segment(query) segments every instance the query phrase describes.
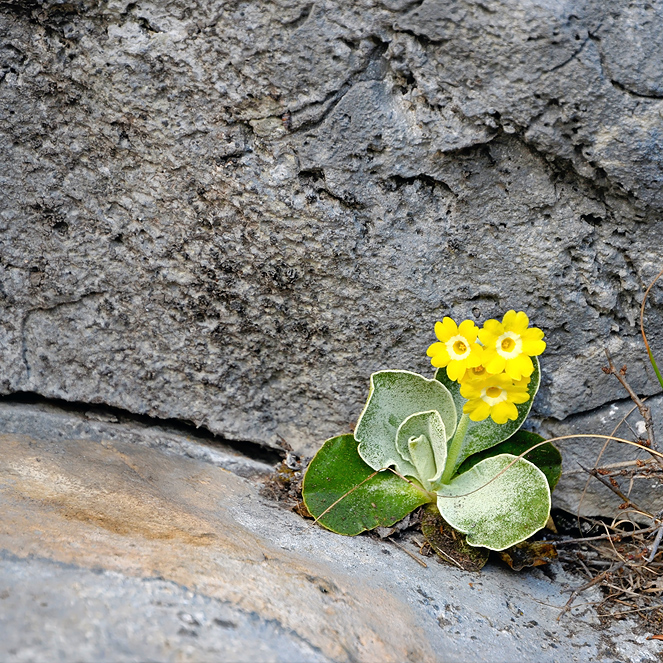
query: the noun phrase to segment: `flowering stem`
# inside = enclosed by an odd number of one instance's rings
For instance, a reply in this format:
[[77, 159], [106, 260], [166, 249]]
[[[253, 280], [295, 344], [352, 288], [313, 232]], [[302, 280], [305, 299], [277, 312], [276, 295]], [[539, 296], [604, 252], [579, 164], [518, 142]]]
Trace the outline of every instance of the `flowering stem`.
[[463, 414], [460, 419], [457, 425], [456, 431], [450, 443], [448, 450], [444, 473], [440, 479], [440, 483], [445, 484], [449, 482], [455, 470], [455, 467], [463, 445], [463, 441], [470, 421], [469, 414]]

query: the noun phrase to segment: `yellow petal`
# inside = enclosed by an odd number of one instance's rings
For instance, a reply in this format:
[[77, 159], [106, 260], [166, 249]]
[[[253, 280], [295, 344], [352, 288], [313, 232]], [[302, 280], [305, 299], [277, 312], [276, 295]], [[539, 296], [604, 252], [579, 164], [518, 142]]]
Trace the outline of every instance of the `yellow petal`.
[[447, 371], [448, 377], [452, 380], [456, 381], [460, 381], [465, 373], [466, 369], [466, 364], [464, 360], [460, 361], [451, 361], [448, 366]]
[[440, 342], [436, 342], [431, 344], [427, 350], [427, 356], [432, 357], [444, 350], [446, 351], [445, 345]]
[[435, 356], [431, 359], [431, 363], [433, 367], [440, 368], [447, 366], [450, 360], [448, 353], [444, 352], [446, 353], [441, 353]]
[[504, 315], [502, 320], [502, 324], [507, 328], [507, 326], [510, 328], [516, 318], [516, 310], [508, 310]]
[[518, 391], [512, 393], [508, 395], [509, 400], [516, 404], [521, 404], [527, 402], [529, 399], [529, 394]]
[[532, 360], [526, 354], [521, 354], [514, 358], [506, 361], [505, 370], [506, 373], [512, 380], [519, 381], [522, 377], [531, 375], [534, 369]]
[[458, 328], [460, 334], [466, 338], [469, 342], [471, 344], [476, 342], [478, 331], [478, 327], [470, 319], [462, 321]]
[[526, 390], [531, 380], [531, 376], [524, 376], [519, 380], [515, 382], [514, 387], [518, 389], [524, 389]]
[[485, 356], [489, 354], [488, 352], [484, 357], [484, 365], [488, 373], [494, 374], [498, 374], [504, 371], [506, 360], [495, 352], [492, 357], [490, 356]]
[[505, 372], [510, 379], [516, 381], [520, 380], [522, 376], [522, 372], [515, 359], [506, 361], [505, 366]]
[[462, 382], [460, 388], [460, 392], [463, 397], [469, 400], [472, 399], [478, 399], [481, 393], [482, 387], [475, 382]]
[[[481, 421], [486, 419], [490, 414], [490, 406], [484, 402], [479, 399], [478, 401], [471, 401], [466, 404], [463, 409], [464, 413], [469, 413], [469, 416], [472, 421]], [[466, 410], [467, 406], [476, 403], [476, 406], [471, 407], [470, 409]]]
[[483, 348], [479, 345], [475, 343], [475, 344], [471, 346], [471, 352], [469, 356], [466, 360], [467, 366], [471, 368], [475, 368], [483, 364], [484, 352]]
[[503, 323], [505, 330], [517, 333], [521, 333], [525, 331], [529, 324], [529, 318], [524, 312], [520, 311], [516, 313], [514, 310], [510, 310], [503, 316]]
[[544, 336], [544, 333], [541, 329], [534, 327], [527, 329], [521, 334], [522, 339], [525, 341], [541, 340]]
[[504, 373], [503, 373], [492, 376], [492, 377], [496, 384], [503, 388], [508, 390], [512, 388], [513, 383], [510, 377]]
[[483, 328], [478, 331], [478, 336], [483, 345], [487, 347], [494, 345], [498, 337], [504, 333], [504, 329], [502, 324], [496, 320], [492, 319], [488, 319], [484, 324]]
[[503, 325], [498, 320], [494, 319], [488, 319], [484, 324], [483, 329], [487, 331], [496, 335], [501, 335], [504, 331]]
[[458, 329], [457, 325], [454, 320], [449, 317], [444, 317], [443, 320], [444, 332], [447, 337], [443, 340], [447, 340], [453, 336], [458, 334]]
[[463, 414], [469, 414], [475, 410], [479, 405], [482, 401], [479, 399], [471, 399], [466, 402], [463, 406]]
[[531, 376], [534, 371], [534, 365], [530, 357], [524, 354], [522, 354], [515, 359], [518, 361], [521, 367], [521, 377], [527, 377]]
[[491, 417], [495, 423], [502, 424], [506, 423], [507, 420], [513, 420], [517, 419], [518, 413], [514, 404], [507, 401], [504, 401], [494, 406], [491, 413]]
[[491, 411], [491, 417], [493, 421], [497, 424], [505, 424], [508, 418], [503, 410], [499, 409], [499, 405], [502, 405], [502, 402]]
[[440, 367], [446, 366], [450, 362], [450, 357], [445, 344], [441, 343], [433, 344], [437, 346], [435, 354], [432, 357], [431, 362], [433, 366]]
[[546, 343], [541, 340], [524, 340], [522, 346], [522, 351], [526, 354], [530, 356], [537, 356], [543, 353], [546, 347]]

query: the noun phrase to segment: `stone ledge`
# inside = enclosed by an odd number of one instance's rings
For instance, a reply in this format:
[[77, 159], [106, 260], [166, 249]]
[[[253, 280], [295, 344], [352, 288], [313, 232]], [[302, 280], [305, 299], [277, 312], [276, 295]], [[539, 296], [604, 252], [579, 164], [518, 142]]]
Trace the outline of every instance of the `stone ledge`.
[[[137, 660], [208, 660], [211, 651], [230, 661], [246, 661], [264, 642], [264, 660], [341, 661], [511, 661], [612, 660], [655, 661], [659, 644], [634, 633], [635, 623], [625, 620], [602, 627], [591, 606], [585, 603], [560, 622], [555, 621], [568, 596], [563, 590], [582, 583], [555, 565], [553, 581], [540, 571], [516, 574], [495, 565], [474, 576], [429, 560], [427, 569], [387, 543], [364, 536], [349, 538], [334, 535], [263, 499], [253, 483], [199, 459], [177, 457], [158, 448], [118, 440], [58, 439], [55, 431], [51, 440], [8, 434], [0, 436], [0, 499], [3, 503], [0, 569], [0, 658], [13, 663], [42, 657], [68, 662], [91, 657], [98, 661]], [[232, 634], [222, 638], [214, 633], [213, 619], [238, 624]], [[600, 598], [589, 591], [586, 601]]]

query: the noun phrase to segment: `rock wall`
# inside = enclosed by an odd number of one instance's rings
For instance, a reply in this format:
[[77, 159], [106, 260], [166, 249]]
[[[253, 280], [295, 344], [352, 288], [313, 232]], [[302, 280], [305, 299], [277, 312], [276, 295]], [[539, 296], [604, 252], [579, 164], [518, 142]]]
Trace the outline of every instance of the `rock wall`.
[[[663, 2], [492, 0], [223, 2], [216, 0], [181, 1], [2, 0], [0, 7], [0, 161], [3, 165], [0, 216], [0, 393], [24, 391], [72, 401], [103, 403], [152, 416], [185, 419], [230, 438], [278, 445], [280, 435], [301, 452], [312, 452], [325, 437], [348, 430], [364, 403], [370, 372], [388, 367], [430, 371], [425, 354], [436, 318], [474, 316], [479, 322], [513, 308], [526, 310], [547, 335], [543, 388], [535, 407], [540, 416], [562, 418], [623, 397], [618, 384], [601, 373], [602, 350], [607, 344], [643, 393], [656, 391], [638, 336], [637, 319], [643, 288], [662, 266]], [[655, 345], [663, 330], [660, 295], [654, 293], [647, 323]]]

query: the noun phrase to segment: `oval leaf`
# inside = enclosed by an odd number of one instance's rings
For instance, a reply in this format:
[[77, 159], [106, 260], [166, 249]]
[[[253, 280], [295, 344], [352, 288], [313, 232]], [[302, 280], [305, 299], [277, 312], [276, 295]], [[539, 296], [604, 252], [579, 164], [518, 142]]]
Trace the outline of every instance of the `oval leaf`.
[[[478, 422], [470, 421], [466, 431], [461, 451], [456, 462], [456, 470], [465, 459], [471, 455], [492, 447], [509, 438], [522, 426], [531, 409], [534, 397], [538, 390], [540, 382], [540, 365], [537, 357], [531, 357], [534, 364], [534, 370], [528, 386], [529, 400], [524, 403], [516, 405], [518, 412], [517, 420], [508, 421], [504, 424], [496, 424], [491, 418]], [[443, 384], [449, 391], [453, 399], [458, 412], [462, 413], [463, 407], [467, 400], [460, 395], [460, 384], [449, 379], [445, 368], [440, 368], [436, 373], [435, 378]]]
[[[507, 440], [489, 449], [471, 456], [464, 461], [458, 470], [458, 474], [464, 473], [485, 458], [504, 453], [520, 456], [525, 451], [544, 441], [543, 437], [533, 432], [520, 430]], [[546, 476], [551, 492], [557, 484], [562, 472], [562, 457], [560, 452], [552, 443], [547, 443], [522, 456], [527, 460], [537, 466]]]
[[414, 476], [429, 490], [430, 484], [440, 479], [446, 462], [447, 451], [445, 427], [440, 414], [436, 411], [430, 411], [411, 415], [400, 426], [397, 432], [396, 443], [397, 450], [402, 457], [413, 465], [418, 473]]
[[[417, 507], [431, 500], [431, 496], [421, 488], [400, 478], [387, 469], [368, 479], [375, 472], [358, 456], [356, 439], [351, 435], [343, 435], [327, 440], [308, 466], [302, 485], [303, 500], [310, 513], [325, 527], [337, 533], [352, 536], [379, 526], [388, 527], [402, 519]], [[322, 515], [330, 507], [329, 511]]]
[[480, 546], [499, 551], [521, 542], [546, 525], [551, 505], [550, 490], [545, 475], [532, 463], [509, 454], [501, 454], [481, 461], [469, 470], [438, 489], [438, 510], [449, 524], [467, 535], [469, 545]]
[[396, 449], [397, 432], [401, 424], [411, 415], [433, 410], [438, 412], [444, 424], [447, 436], [451, 436], [456, 428], [456, 410], [453, 399], [447, 388], [437, 380], [429, 380], [420, 375], [407, 371], [382, 371], [373, 374], [370, 379], [370, 389], [367, 403], [359, 418], [355, 431], [355, 437], [359, 442], [359, 453], [366, 463], [375, 470], [393, 466], [403, 475], [411, 475], [415, 470], [412, 464], [403, 459]]

